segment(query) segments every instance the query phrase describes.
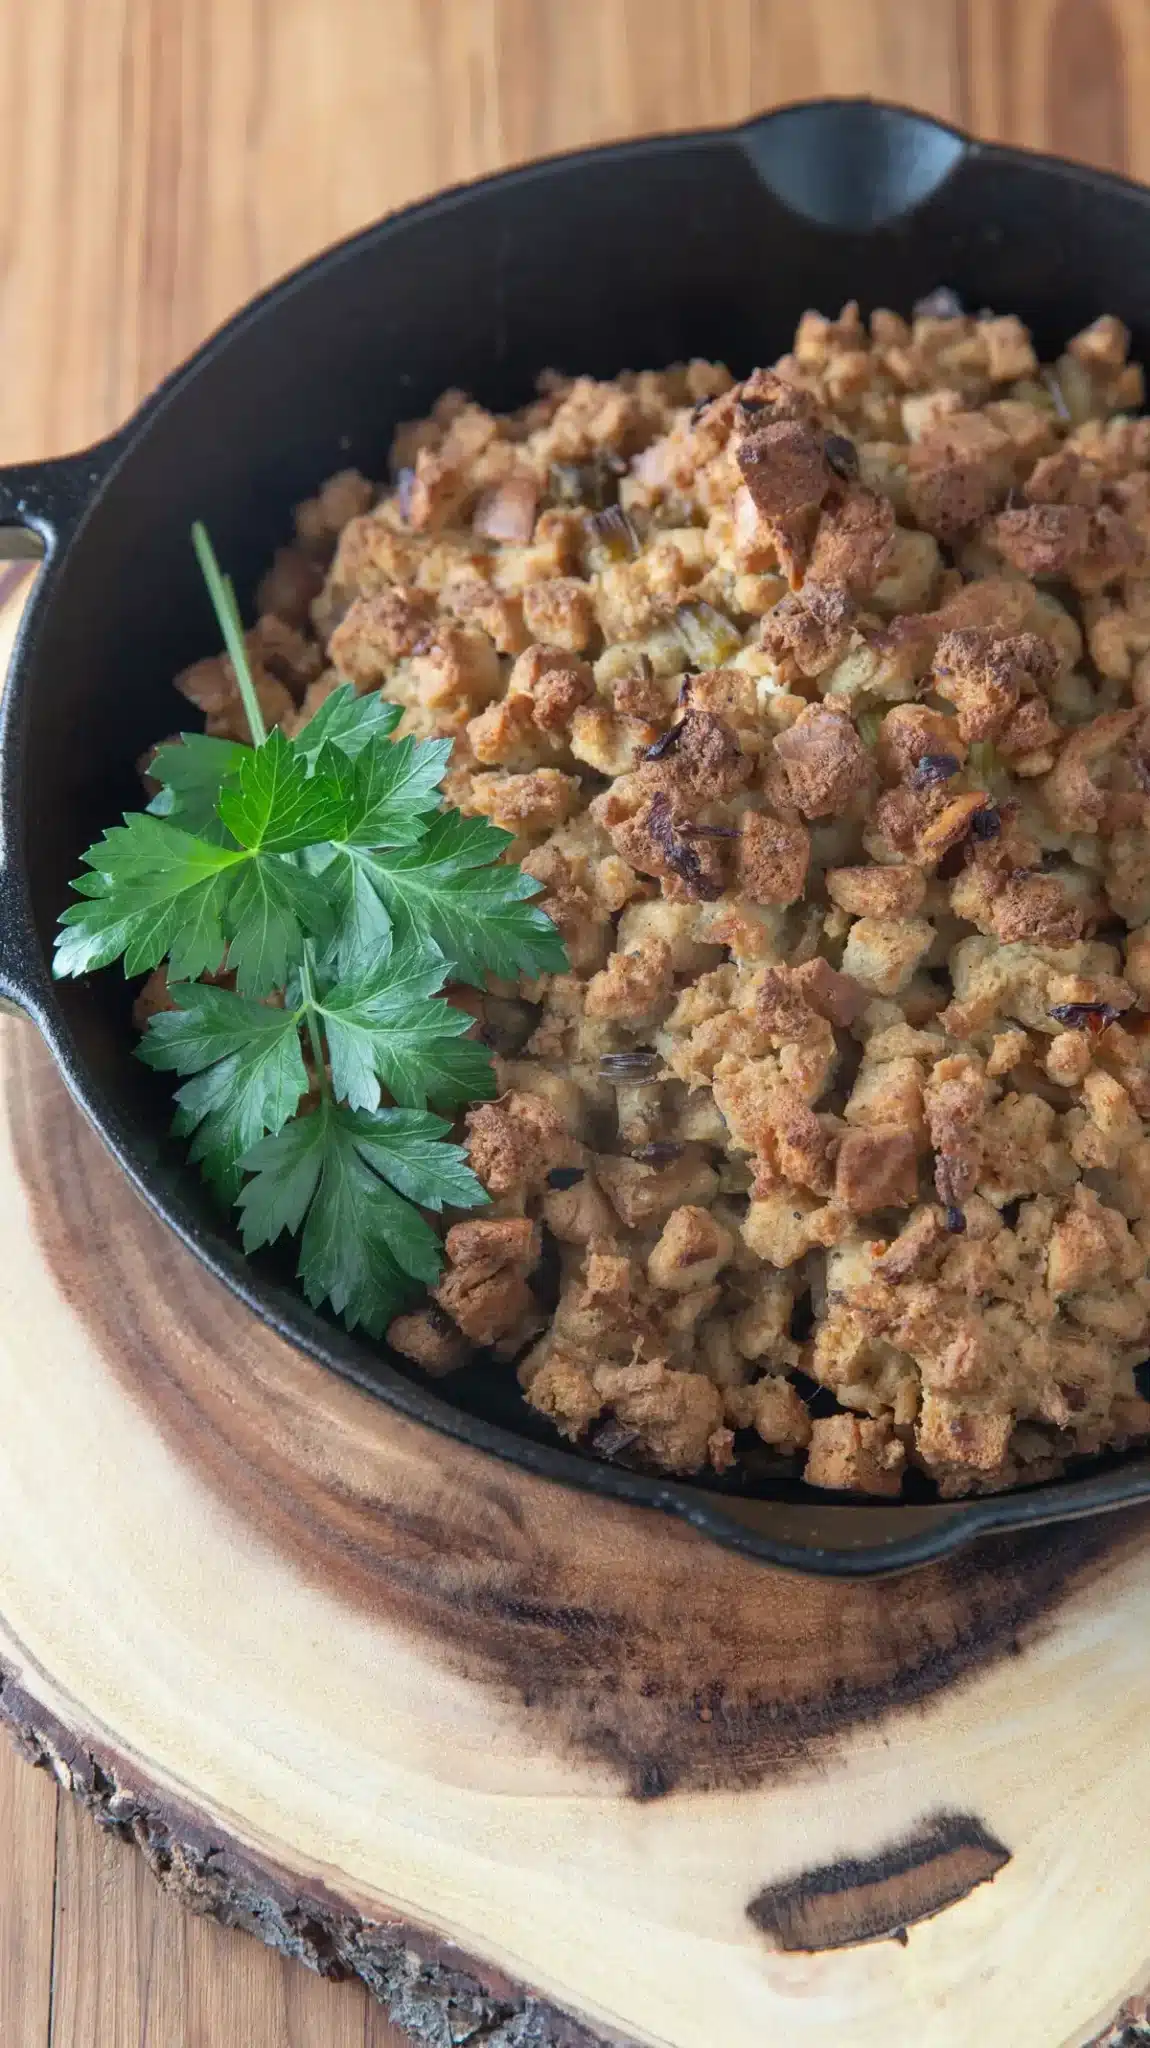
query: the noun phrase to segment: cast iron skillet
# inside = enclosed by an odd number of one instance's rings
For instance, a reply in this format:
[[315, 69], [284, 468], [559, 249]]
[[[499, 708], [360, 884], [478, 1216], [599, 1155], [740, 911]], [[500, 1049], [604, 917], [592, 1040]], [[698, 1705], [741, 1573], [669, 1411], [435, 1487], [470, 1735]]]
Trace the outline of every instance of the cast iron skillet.
[[510, 1373], [464, 1375], [444, 1393], [305, 1305], [283, 1264], [249, 1263], [167, 1133], [169, 1093], [130, 1056], [129, 993], [118, 971], [55, 986], [47, 966], [53, 930], [82, 851], [123, 808], [139, 807], [134, 757], [188, 718], [169, 678], [218, 642], [187, 536], [201, 516], [245, 594], [287, 532], [292, 504], [345, 464], [381, 477], [395, 421], [422, 414], [446, 385], [462, 385], [496, 409], [522, 403], [544, 365], [607, 375], [695, 355], [720, 357], [741, 373], [780, 354], [806, 306], [834, 311], [849, 297], [901, 309], [942, 283], [970, 305], [1020, 312], [1046, 354], [1104, 309], [1129, 322], [1139, 356], [1150, 352], [1150, 193], [1114, 177], [967, 137], [911, 112], [861, 101], [788, 107], [733, 130], [655, 138], [551, 160], [440, 196], [388, 219], [318, 258], [238, 314], [112, 438], [77, 456], [0, 471], [0, 523], [35, 529], [47, 558], [19, 640], [0, 715], [0, 990], [38, 1023], [73, 1094], [142, 1194], [203, 1261], [265, 1320], [320, 1361], [421, 1421], [558, 1481], [680, 1514], [717, 1540], [779, 1565], [849, 1577], [933, 1560], [984, 1532], [1073, 1517], [1150, 1497], [1150, 1456], [1127, 1457], [1021, 1494], [968, 1504], [853, 1505], [765, 1475], [703, 1485], [649, 1479], [563, 1449], [517, 1399]]

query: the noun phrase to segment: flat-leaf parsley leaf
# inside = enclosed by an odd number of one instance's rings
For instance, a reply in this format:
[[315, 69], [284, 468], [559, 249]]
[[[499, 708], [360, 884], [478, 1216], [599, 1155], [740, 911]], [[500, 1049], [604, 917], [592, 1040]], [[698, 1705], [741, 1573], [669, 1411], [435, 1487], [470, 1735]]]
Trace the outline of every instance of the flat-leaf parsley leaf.
[[538, 882], [501, 858], [512, 836], [480, 817], [465, 818], [455, 810], [437, 812], [419, 841], [409, 847], [372, 850], [359, 845], [337, 844], [330, 864], [324, 871], [342, 922], [362, 915], [363, 893], [368, 888], [382, 905], [401, 942], [427, 936], [440, 949], [458, 979], [482, 987], [487, 973], [509, 978], [564, 970], [567, 955], [553, 922], [530, 900], [539, 894]]
[[225, 1200], [235, 1201], [243, 1182], [240, 1162], [266, 1132], [277, 1132], [296, 1112], [308, 1086], [296, 1014], [216, 987], [197, 983], [172, 986], [176, 1008], [155, 1015], [140, 1047], [140, 1057], [153, 1068], [196, 1077], [177, 1091], [177, 1129], [182, 1136], [195, 1133], [190, 1151]]
[[184, 735], [157, 748], [147, 768], [149, 776], [163, 785], [148, 806], [150, 814], [169, 817], [186, 831], [210, 838], [225, 838], [217, 808], [222, 782], [237, 771], [245, 754], [252, 750], [238, 742], [195, 733]]
[[347, 797], [336, 778], [310, 774], [308, 762], [296, 751], [277, 727], [260, 746], [246, 750], [235, 777], [222, 785], [218, 801], [219, 817], [240, 845], [252, 850], [287, 853], [342, 836], [348, 813]]
[[444, 1107], [455, 1108], [495, 1092], [488, 1049], [465, 1036], [475, 1023], [471, 1016], [447, 1003], [426, 1000], [442, 988], [447, 963], [424, 946], [410, 943], [401, 949], [384, 948], [376, 967], [334, 986], [316, 1002], [327, 1043], [334, 1092], [352, 1106], [372, 1110], [381, 1102], [381, 1082], [397, 1103], [423, 1108], [431, 1098]]
[[[260, 1142], [245, 1160], [253, 1175], [240, 1197], [245, 1246], [249, 1251], [275, 1240], [283, 1231], [300, 1236], [299, 1276], [313, 1305], [328, 1299], [351, 1327], [360, 1324], [376, 1335], [411, 1296], [412, 1282], [432, 1284], [443, 1263], [438, 1237], [409, 1199], [391, 1183], [412, 1188], [412, 1112], [357, 1112], [326, 1099], [315, 1111]], [[474, 1206], [487, 1198], [460, 1158], [437, 1177], [458, 1205]], [[421, 1135], [426, 1146], [438, 1153], [459, 1152], [438, 1139], [449, 1128], [437, 1118], [425, 1115]], [[389, 1116], [403, 1115], [397, 1153], [393, 1156]]]

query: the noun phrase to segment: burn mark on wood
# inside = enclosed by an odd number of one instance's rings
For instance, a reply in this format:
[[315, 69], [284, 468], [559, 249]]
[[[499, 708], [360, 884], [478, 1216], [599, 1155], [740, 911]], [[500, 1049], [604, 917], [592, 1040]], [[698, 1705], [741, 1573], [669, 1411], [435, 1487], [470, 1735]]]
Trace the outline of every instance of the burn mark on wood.
[[847, 1858], [803, 1873], [797, 1878], [765, 1887], [748, 1905], [747, 1916], [777, 1949], [815, 1953], [891, 1938], [905, 1942], [907, 1928], [948, 1908], [994, 1877], [1010, 1860], [1010, 1853], [973, 1815], [941, 1814], [907, 1837], [864, 1859]]

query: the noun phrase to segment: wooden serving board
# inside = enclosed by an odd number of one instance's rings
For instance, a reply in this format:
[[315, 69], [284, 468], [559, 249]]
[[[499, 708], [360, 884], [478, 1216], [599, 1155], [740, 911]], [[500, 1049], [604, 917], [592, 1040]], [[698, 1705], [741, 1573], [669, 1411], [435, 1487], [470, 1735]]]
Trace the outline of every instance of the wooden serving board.
[[670, 1519], [577, 1496], [409, 1424], [273, 1338], [153, 1220], [68, 1100], [31, 1025], [0, 1024], [0, 1711], [26, 1752], [141, 1849], [165, 1887], [331, 1974], [357, 1973], [419, 2042], [530, 2048], [644, 2042], [667, 2048], [906, 2048], [1035, 2047], [1120, 2039], [1150, 1980], [1145, 1844], [1150, 1835], [1150, 1518], [1132, 1513], [986, 1545], [962, 1560], [881, 1584], [842, 1586], [776, 1573], [726, 1552]]

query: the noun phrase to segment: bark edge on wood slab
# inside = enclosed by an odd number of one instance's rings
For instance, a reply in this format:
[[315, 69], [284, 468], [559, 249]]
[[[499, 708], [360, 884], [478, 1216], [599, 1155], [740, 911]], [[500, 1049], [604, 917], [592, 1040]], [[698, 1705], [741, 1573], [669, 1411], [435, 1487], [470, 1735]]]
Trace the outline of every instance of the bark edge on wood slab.
[[50, 1773], [62, 1788], [77, 1798], [97, 1824], [138, 1848], [155, 1880], [187, 1909], [248, 1933], [330, 1980], [358, 1979], [415, 2041], [436, 2048], [446, 2041], [485, 2048], [634, 2048], [623, 2036], [589, 2031], [579, 2020], [428, 1932], [402, 1922], [371, 1922], [319, 1887], [303, 1894], [269, 1863], [226, 1845], [215, 1830], [138, 1778], [131, 1783], [115, 1758], [84, 1744], [0, 1666], [0, 1720], [25, 1761]]
[[1142, 2044], [1150, 2043], [1150, 1991], [1126, 2002], [1104, 2031], [1085, 2044], [1085, 2048], [1142, 2048]]

